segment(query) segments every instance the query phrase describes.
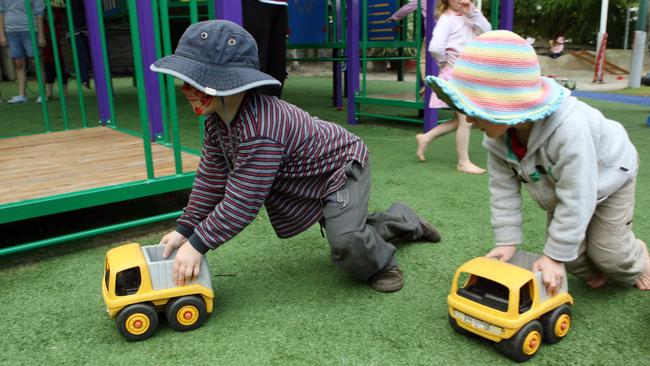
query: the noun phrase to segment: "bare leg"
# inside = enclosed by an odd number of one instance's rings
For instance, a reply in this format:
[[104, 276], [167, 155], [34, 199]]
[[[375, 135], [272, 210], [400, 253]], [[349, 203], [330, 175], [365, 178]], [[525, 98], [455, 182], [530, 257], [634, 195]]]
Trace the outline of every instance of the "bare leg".
[[49, 83], [51, 84], [46, 84], [46, 98], [52, 98], [53, 92], [54, 83]]
[[471, 128], [471, 124], [467, 122], [466, 116], [461, 114], [456, 114], [456, 118], [458, 121], [458, 126], [456, 134], [456, 148], [458, 159], [457, 170], [465, 173], [476, 174], [482, 174], [486, 172], [486, 170], [477, 166], [470, 161], [469, 154], [469, 145]]
[[594, 289], [599, 288], [606, 284], [608, 280], [606, 276], [601, 274], [586, 281], [587, 285]]
[[25, 59], [14, 59], [14, 62], [16, 71], [16, 75], [18, 87], [18, 95], [22, 96], [26, 96], [26, 76]]
[[428, 144], [438, 137], [442, 136], [446, 134], [455, 130], [458, 126], [458, 122], [456, 118], [444, 123], [439, 124], [427, 132], [423, 134], [417, 134], [416, 139], [418, 144], [418, 148], [415, 154], [418, 156], [419, 160], [423, 162], [426, 161], [424, 153]]
[[643, 272], [636, 282], [635, 285], [639, 290], [646, 291], [650, 290], [650, 257], [646, 243], [642, 241], [645, 251], [645, 255], [646, 261], [645, 268]]

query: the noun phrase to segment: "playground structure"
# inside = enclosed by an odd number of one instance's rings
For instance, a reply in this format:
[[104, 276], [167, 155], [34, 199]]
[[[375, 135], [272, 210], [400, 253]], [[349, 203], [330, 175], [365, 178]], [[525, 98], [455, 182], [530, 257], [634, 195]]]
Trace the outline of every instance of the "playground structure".
[[[416, 52], [412, 59], [419, 60], [420, 53], [427, 51], [420, 49], [422, 44], [420, 35], [421, 9], [422, 3], [426, 2], [427, 8], [427, 23], [423, 29], [430, 30], [435, 26], [434, 14], [436, 6], [436, 0], [419, 0], [414, 30], [412, 41], [397, 40], [393, 41], [375, 40], [369, 35], [374, 27], [369, 27], [369, 23], [377, 24], [381, 20], [388, 18], [397, 8], [395, 3], [390, 7], [391, 2], [385, 1], [364, 0], [348, 1], [347, 10], [347, 48], [348, 52], [347, 75], [347, 119], [349, 124], [355, 124], [359, 122], [361, 117], [383, 118], [408, 122], [420, 123], [422, 119], [417, 119], [366, 113], [362, 111], [362, 105], [378, 105], [408, 108], [418, 110], [424, 108], [424, 132], [436, 126], [438, 119], [437, 110], [424, 105], [430, 98], [431, 92], [430, 88], [425, 88], [424, 98], [419, 97], [419, 80], [416, 84], [413, 94], [405, 95], [388, 94], [382, 95], [368, 95], [366, 62], [371, 59], [368, 55], [368, 48], [377, 47], [394, 47], [398, 48], [409, 47], [415, 48]], [[503, 29], [512, 30], [514, 13], [514, 0], [490, 0], [490, 16], [493, 29]], [[438, 71], [434, 61], [427, 54], [425, 69], [426, 75], [437, 75]], [[426, 46], [430, 43], [431, 32], [427, 31], [425, 39]], [[420, 78], [419, 67], [416, 67], [416, 80]], [[402, 59], [410, 57], [397, 56], [392, 59]]]
[[[198, 152], [181, 145], [179, 133], [174, 82], [172, 77], [165, 78], [150, 71], [148, 67], [155, 59], [172, 52], [169, 25], [169, 7], [189, 6], [190, 22], [199, 20], [199, 4], [204, 6], [209, 17], [227, 19], [241, 23], [242, 16], [240, 2], [231, 0], [197, 1], [170, 1], [166, 0], [107, 2], [89, 0], [84, 2], [100, 127], [90, 126], [80, 80], [75, 36], [70, 38], [79, 101], [81, 128], [71, 128], [62, 79], [62, 66], [58, 56], [59, 43], [53, 31], [51, 39], [55, 64], [63, 124], [62, 130], [56, 132], [51, 122], [45, 95], [40, 57], [35, 52], [35, 71], [38, 82], [44, 128], [42, 133], [22, 136], [2, 138], [3, 164], [11, 173], [1, 176], [0, 225], [8, 223], [186, 189], [191, 187], [198, 162]], [[104, 21], [105, 15], [124, 3], [128, 13], [139, 108], [140, 132], [121, 127], [115, 108]], [[0, 248], [0, 256], [177, 217], [182, 212], [176, 211], [36, 241]], [[67, 28], [74, 34], [70, 0], [66, 0]], [[51, 4], [48, 0], [46, 7], [50, 29], [54, 29]], [[33, 18], [29, 17], [33, 49], [37, 49]], [[25, 0], [27, 14], [32, 13], [31, 0]]]
[[[227, 19], [242, 24], [241, 2], [237, 0], [134, 1], [104, 2], [100, 0], [84, 1], [95, 88], [99, 127], [91, 127], [80, 80], [76, 80], [82, 128], [72, 128], [62, 81], [63, 68], [58, 56], [59, 43], [53, 32], [51, 38], [64, 128], [58, 132], [53, 128], [45, 98], [41, 104], [45, 132], [33, 135], [3, 138], [4, 155], [14, 173], [1, 178], [4, 189], [0, 203], [0, 224], [8, 223], [186, 189], [191, 186], [198, 161], [198, 151], [182, 146], [180, 142], [174, 81], [172, 77], [155, 74], [147, 69], [157, 58], [172, 53], [170, 30], [170, 8], [187, 7], [191, 23], [208, 18]], [[360, 7], [379, 6], [383, 3], [372, 0], [329, 0], [319, 8], [326, 26], [320, 40], [310, 41], [304, 32], [298, 32], [292, 40], [295, 47], [314, 48], [332, 48], [335, 74], [333, 78], [334, 105], [342, 109], [344, 85], [348, 96], [349, 123], [356, 123], [363, 114], [356, 109], [364, 103], [382, 103], [365, 95], [365, 64], [368, 60], [367, 47], [414, 47], [420, 52], [419, 22], [410, 40], [404, 40], [405, 28], [400, 36], [391, 30], [380, 36], [389, 40], [367, 38], [369, 14], [365, 9], [361, 18]], [[127, 13], [133, 53], [134, 81], [137, 86], [140, 132], [121, 126], [116, 109], [104, 18], [121, 11]], [[154, 216], [32, 242], [18, 244], [0, 249], [0, 256], [177, 217], [181, 211], [176, 211]], [[40, 96], [45, 96], [40, 56], [35, 55], [35, 69]], [[501, 14], [508, 14], [501, 23], [511, 21], [513, 0], [501, 3]], [[80, 75], [75, 37], [70, 38], [75, 75]], [[71, 0], [66, 0], [67, 28], [74, 34], [73, 20], [70, 9]], [[54, 29], [51, 3], [47, 2], [47, 22]], [[34, 21], [30, 17], [33, 48], [37, 49]], [[416, 102], [406, 103], [414, 108], [422, 108], [415, 89]], [[413, 56], [397, 56], [396, 60], [419, 59], [419, 53]], [[359, 79], [362, 61], [364, 89], [360, 89]], [[323, 1], [302, 2], [303, 6], [323, 4]], [[435, 1], [427, 0], [430, 9], [435, 9]], [[26, 9], [31, 9], [31, 1], [25, 0]], [[34, 171], [38, 171], [39, 178], [34, 180]], [[428, 62], [429, 74], [434, 65]], [[395, 9], [398, 3], [390, 1]]]

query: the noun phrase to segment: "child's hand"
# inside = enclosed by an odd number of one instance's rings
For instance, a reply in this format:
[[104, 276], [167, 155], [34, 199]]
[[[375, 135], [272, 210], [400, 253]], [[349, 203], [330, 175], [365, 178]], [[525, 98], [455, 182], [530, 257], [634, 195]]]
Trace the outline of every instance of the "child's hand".
[[548, 293], [553, 296], [561, 286], [562, 281], [566, 275], [565, 270], [561, 262], [556, 261], [545, 255], [544, 255], [533, 264], [533, 271], [541, 271], [543, 281]]
[[495, 259], [506, 262], [510, 260], [516, 251], [516, 245], [502, 245], [496, 247], [486, 254], [486, 257]]
[[167, 258], [172, 252], [178, 248], [188, 240], [183, 235], [176, 231], [172, 231], [161, 238], [160, 244], [166, 245], [163, 254], [163, 258]]
[[458, 5], [463, 15], [467, 15], [470, 11], [474, 5], [473, 5], [472, 1], [468, 0], [460, 0]]
[[199, 277], [200, 265], [203, 255], [195, 249], [187, 240], [178, 250], [175, 259], [173, 269], [173, 278], [175, 281], [177, 286], [182, 286], [187, 283], [194, 281]]

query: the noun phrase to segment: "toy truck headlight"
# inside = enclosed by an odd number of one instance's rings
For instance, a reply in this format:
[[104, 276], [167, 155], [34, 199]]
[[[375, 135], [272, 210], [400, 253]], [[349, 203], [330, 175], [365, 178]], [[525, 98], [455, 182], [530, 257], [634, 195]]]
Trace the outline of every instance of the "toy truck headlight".
[[489, 332], [496, 335], [500, 335], [504, 332], [503, 328], [497, 326], [478, 319], [472, 317], [461, 312], [457, 310], [454, 310], [454, 316], [459, 320], [469, 324], [470, 325], [475, 328]]

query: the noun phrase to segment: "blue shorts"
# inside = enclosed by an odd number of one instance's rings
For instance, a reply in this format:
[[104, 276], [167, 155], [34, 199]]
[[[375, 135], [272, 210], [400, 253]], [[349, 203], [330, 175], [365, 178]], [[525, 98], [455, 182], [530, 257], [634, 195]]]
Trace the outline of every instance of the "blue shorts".
[[11, 59], [33, 58], [34, 56], [32, 49], [31, 37], [29, 31], [21, 31], [17, 32], [7, 32], [6, 36], [10, 53]]

